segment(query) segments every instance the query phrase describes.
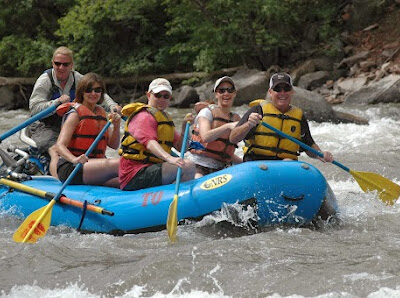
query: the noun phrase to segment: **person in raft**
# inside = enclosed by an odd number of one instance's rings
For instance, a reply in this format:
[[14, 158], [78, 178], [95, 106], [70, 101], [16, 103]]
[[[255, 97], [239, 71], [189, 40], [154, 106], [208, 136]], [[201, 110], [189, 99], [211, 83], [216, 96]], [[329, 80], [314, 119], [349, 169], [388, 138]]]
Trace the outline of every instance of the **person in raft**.
[[[84, 76], [74, 69], [73, 51], [63, 45], [54, 51], [51, 62], [53, 67], [45, 71], [36, 81], [29, 101], [29, 109], [32, 116], [50, 107], [52, 104], [70, 102], [75, 98], [76, 87]], [[40, 152], [44, 152], [48, 151], [51, 161], [49, 167], [49, 171], [51, 175], [57, 178], [57, 168], [58, 156], [53, 145], [55, 144], [60, 133], [62, 119], [55, 113], [50, 113], [52, 114], [36, 122], [29, 126], [28, 130], [32, 138], [37, 145]], [[108, 111], [114, 111], [115, 109], [120, 112], [121, 108], [109, 95], [104, 94], [104, 100], [101, 105]]]
[[[277, 134], [262, 125], [260, 121], [263, 121], [319, 151], [321, 151], [320, 147], [314, 142], [310, 132], [308, 123], [301, 109], [295, 106], [291, 105], [291, 100], [294, 93], [292, 79], [288, 73], [275, 73], [270, 79], [268, 92], [272, 101], [262, 101], [248, 110], [230, 134], [230, 142], [235, 143], [245, 139], [244, 157], [243, 161], [260, 160], [297, 160], [301, 149], [299, 145], [285, 138], [282, 138]], [[323, 159], [315, 155], [312, 152], [306, 151], [307, 155], [313, 158], [317, 158], [325, 162], [333, 162], [333, 155], [327, 151], [323, 152]]]
[[194, 165], [191, 161], [172, 156], [171, 153], [172, 146], [178, 149], [181, 148], [186, 122], [194, 120], [191, 114], [186, 115], [182, 125], [182, 132], [180, 135], [176, 130], [172, 119], [165, 110], [168, 108], [172, 95], [172, 88], [170, 82], [163, 78], [157, 78], [150, 83], [147, 93], [148, 104], [138, 103], [134, 103], [124, 106], [121, 113], [128, 118], [125, 124], [124, 132], [119, 153], [121, 155], [119, 172], [120, 186], [121, 190], [134, 190], [173, 183], [176, 178], [178, 167], [182, 168], [182, 181], [190, 180], [194, 178], [195, 169]]
[[225, 76], [218, 79], [215, 83], [213, 90], [215, 94], [216, 104], [209, 104], [206, 102], [196, 102], [195, 109], [198, 113], [195, 119], [192, 134], [192, 141], [202, 143], [204, 150], [190, 149], [186, 156], [190, 160], [196, 164], [196, 170], [195, 179], [208, 174], [222, 169], [234, 163], [238, 163], [242, 162], [242, 158], [234, 154], [237, 145], [229, 141], [229, 136], [231, 131], [237, 124], [240, 119], [239, 115], [231, 112], [232, 107], [237, 93], [234, 82], [231, 77]]
[[55, 148], [60, 157], [57, 164], [57, 172], [59, 179], [63, 182], [67, 179], [78, 163], [84, 164], [72, 180], [70, 184], [79, 184], [102, 185], [119, 188], [119, 183], [118, 174], [119, 158], [109, 159], [105, 157], [105, 153], [107, 146], [115, 149], [119, 149], [120, 139], [120, 123], [121, 119], [119, 115], [116, 111], [112, 112], [108, 115], [112, 122], [112, 128], [108, 129], [91, 154], [87, 157], [85, 153], [107, 122], [107, 116], [105, 110], [99, 105], [104, 101], [105, 88], [105, 84], [102, 78], [98, 74], [92, 73], [88, 73], [82, 77], [77, 87], [76, 96], [75, 100], [70, 103], [63, 103], [57, 109], [57, 114], [63, 117], [63, 122], [59, 136]]

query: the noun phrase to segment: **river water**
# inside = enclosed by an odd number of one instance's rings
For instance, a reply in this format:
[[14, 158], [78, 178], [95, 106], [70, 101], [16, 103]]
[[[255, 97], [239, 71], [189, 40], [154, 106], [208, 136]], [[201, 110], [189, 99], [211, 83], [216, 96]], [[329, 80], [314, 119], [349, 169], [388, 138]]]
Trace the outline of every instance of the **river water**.
[[[166, 231], [119, 237], [95, 234], [82, 235], [65, 227], [51, 227], [46, 236], [33, 245], [26, 245], [13, 242], [12, 235], [22, 221], [0, 210], [0, 297], [280, 297], [400, 297], [400, 202], [392, 206], [385, 206], [374, 193], [363, 193], [350, 174], [331, 164], [325, 164], [302, 155], [301, 159], [314, 164], [324, 174], [336, 195], [340, 209], [341, 224], [333, 226], [325, 226], [318, 230], [305, 228], [278, 228], [251, 235], [216, 224], [222, 216], [215, 215], [194, 224], [178, 227], [179, 241], [173, 245], [168, 242]], [[333, 153], [336, 160], [353, 170], [375, 172], [395, 182], [400, 183], [400, 159], [398, 153], [400, 149], [400, 105], [387, 104], [375, 106], [351, 107], [338, 106], [338, 110], [349, 112], [369, 119], [369, 125], [318, 123], [310, 122], [311, 132], [320, 147]], [[0, 132], [4, 132], [27, 118], [26, 110], [0, 111]], [[18, 138], [13, 136], [3, 142], [3, 148], [12, 143], [18, 144]], [[188, 110], [171, 110], [175, 118], [181, 118]], [[247, 110], [244, 106], [235, 109], [241, 115]]]

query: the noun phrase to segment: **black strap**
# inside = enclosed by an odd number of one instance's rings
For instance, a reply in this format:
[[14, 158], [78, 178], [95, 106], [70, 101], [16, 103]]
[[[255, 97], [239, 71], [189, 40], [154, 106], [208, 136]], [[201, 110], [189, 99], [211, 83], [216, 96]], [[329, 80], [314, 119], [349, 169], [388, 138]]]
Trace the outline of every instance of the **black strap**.
[[97, 120], [97, 121], [101, 120], [102, 121], [107, 122], [107, 120], [104, 116], [100, 115], [87, 115], [83, 116], [80, 116], [79, 120], [90, 119]]
[[297, 152], [291, 151], [280, 148], [274, 147], [270, 147], [258, 145], [251, 144], [253, 145], [250, 145], [248, 151], [251, 151], [252, 148], [254, 148], [266, 150], [274, 152], [277, 154], [282, 153], [286, 153], [298, 156], [301, 155]]
[[77, 229], [78, 233], [79, 232], [81, 231], [81, 227], [83, 223], [83, 221], [85, 217], [87, 209], [87, 200], [85, 200], [83, 204], [82, 214], [79, 225]]
[[301, 122], [301, 120], [290, 116], [289, 115], [281, 114], [265, 113], [264, 112], [263, 117], [267, 116], [270, 117], [274, 117], [284, 120], [291, 120]]

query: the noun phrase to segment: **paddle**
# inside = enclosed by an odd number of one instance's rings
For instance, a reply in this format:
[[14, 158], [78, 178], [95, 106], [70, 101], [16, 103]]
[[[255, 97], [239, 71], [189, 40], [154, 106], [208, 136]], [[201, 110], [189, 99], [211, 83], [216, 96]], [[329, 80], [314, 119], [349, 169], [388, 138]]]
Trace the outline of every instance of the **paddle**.
[[[31, 187], [5, 178], [0, 178], [0, 184], [6, 185], [13, 189], [17, 189], [17, 190], [43, 198], [50, 200], [55, 198], [56, 194]], [[83, 209], [84, 207], [84, 203], [61, 195], [59, 199], [60, 203], [77, 207]], [[93, 212], [106, 215], [113, 216], [114, 212], [109, 211], [105, 209], [91, 204], [87, 204], [86, 209]]]
[[[363, 191], [366, 192], [377, 190], [379, 196], [382, 201], [389, 205], [393, 205], [400, 195], [400, 186], [386, 178], [378, 174], [370, 172], [361, 172], [352, 170], [338, 162], [334, 160], [332, 163], [351, 174], [355, 179]], [[288, 139], [294, 142], [303, 148], [323, 158], [323, 153], [305, 144], [289, 135], [286, 134], [272, 126], [264, 122], [260, 123], [267, 128], [271, 129], [279, 135]]]
[[[170, 205], [169, 208], [168, 212], [167, 225], [166, 223], [168, 235], [171, 242], [175, 242], [176, 240], [177, 224], [177, 211], [178, 197], [180, 182], [182, 168], [178, 167], [176, 180], [175, 185], [175, 194], [173, 200]], [[187, 122], [186, 124], [183, 141], [182, 142], [182, 147], [180, 153], [180, 158], [182, 158], [183, 159], [186, 149], [188, 134], [189, 132], [190, 122]]]
[[[51, 211], [53, 206], [59, 198], [66, 187], [71, 181], [79, 170], [83, 165], [79, 162], [75, 167], [58, 192], [50, 202], [45, 206], [37, 210], [30, 214], [20, 226], [14, 234], [13, 239], [17, 242], [24, 242], [35, 243], [37, 240], [45, 235], [50, 225], [51, 217]], [[89, 156], [111, 124], [111, 120], [110, 119], [106, 125], [103, 128], [98, 135], [84, 155]]]
[[40, 120], [51, 113], [51, 112], [55, 111], [57, 107], [60, 103], [55, 103], [49, 107], [37, 114], [36, 114], [22, 123], [15, 127], [4, 133], [0, 136], [0, 143], [4, 140], [20, 130], [26, 127], [34, 122], [38, 120]]

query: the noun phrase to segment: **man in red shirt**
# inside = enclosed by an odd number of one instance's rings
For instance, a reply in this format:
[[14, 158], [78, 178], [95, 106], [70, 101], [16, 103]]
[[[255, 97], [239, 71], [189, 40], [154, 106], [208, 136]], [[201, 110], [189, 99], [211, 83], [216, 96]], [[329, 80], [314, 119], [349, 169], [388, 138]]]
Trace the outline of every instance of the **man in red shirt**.
[[182, 168], [182, 181], [190, 180], [194, 178], [195, 168], [194, 164], [190, 161], [177, 157], [171, 156], [171, 148], [174, 147], [180, 150], [182, 143], [183, 135], [186, 122], [193, 120], [193, 114], [186, 115], [182, 125], [182, 133], [180, 134], [176, 131], [172, 120], [165, 110], [169, 105], [172, 94], [172, 88], [168, 80], [161, 78], [157, 78], [150, 83], [147, 93], [148, 104], [136, 103], [130, 104], [124, 107], [122, 111], [124, 115], [129, 116], [125, 126], [125, 133], [121, 143], [121, 147], [118, 153], [121, 155], [119, 171], [120, 187], [123, 190], [135, 190], [172, 183], [176, 178], [178, 166]]

